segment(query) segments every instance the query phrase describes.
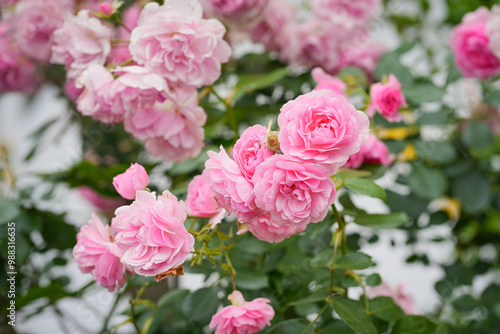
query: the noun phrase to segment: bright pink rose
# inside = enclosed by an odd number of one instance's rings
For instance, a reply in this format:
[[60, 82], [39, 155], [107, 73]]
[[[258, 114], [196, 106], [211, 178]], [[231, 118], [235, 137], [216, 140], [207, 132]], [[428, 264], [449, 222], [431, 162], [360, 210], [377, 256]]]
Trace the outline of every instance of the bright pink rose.
[[291, 236], [299, 233], [305, 230], [306, 225], [284, 224], [280, 224], [274, 221], [269, 214], [260, 214], [257, 218], [247, 223], [248, 230], [257, 238], [264, 241], [271, 243], [278, 243]]
[[313, 12], [316, 17], [322, 19], [335, 23], [339, 22], [343, 24], [347, 22], [350, 24], [345, 28], [350, 29], [358, 27], [362, 27], [367, 25], [371, 19], [375, 18], [381, 11], [382, 7], [382, 0], [358, 0], [354, 1], [350, 0], [313, 0], [312, 3]]
[[329, 176], [327, 169], [317, 164], [305, 163], [294, 157], [283, 155], [276, 155], [269, 158], [257, 167], [253, 178], [255, 202], [258, 208], [265, 212], [269, 212], [273, 220], [279, 224], [285, 225], [296, 224], [299, 229], [310, 223], [316, 223], [322, 221], [327, 215], [329, 206], [333, 204], [336, 194], [336, 186]]
[[279, 136], [280, 147], [284, 154], [296, 157], [302, 161], [318, 163], [327, 168], [329, 173], [333, 173], [345, 163], [350, 155], [357, 153], [362, 145], [366, 142], [369, 134], [369, 118], [362, 112], [357, 110], [343, 97], [331, 91], [323, 89], [311, 92], [300, 96], [294, 100], [287, 103], [282, 107], [278, 119], [280, 129]]
[[53, 41], [51, 63], [59, 64], [63, 64], [68, 71], [67, 76], [73, 79], [77, 79], [80, 74], [92, 64], [103, 65], [111, 49], [111, 29], [101, 23], [99, 19], [89, 16], [88, 10], [81, 10], [76, 17], [66, 12], [62, 25], [53, 33]]
[[127, 204], [127, 201], [121, 198], [113, 198], [104, 196], [98, 193], [93, 189], [87, 186], [81, 186], [77, 188], [80, 195], [86, 200], [98, 209], [105, 212], [113, 212], [119, 207], [123, 205]]
[[125, 284], [126, 280], [125, 272], [127, 271], [126, 265], [120, 262], [120, 258], [123, 254], [120, 248], [113, 242], [113, 238], [110, 227], [102, 222], [95, 212], [87, 225], [82, 226], [80, 232], [76, 235], [77, 242], [73, 250], [73, 258], [83, 273], [91, 273], [94, 279], [103, 287], [107, 287], [109, 291], [118, 290]]
[[208, 180], [204, 174], [195, 176], [188, 186], [186, 202], [187, 211], [190, 216], [205, 217], [211, 217], [209, 221], [212, 227], [221, 222], [227, 212], [216, 203]]
[[317, 82], [317, 86], [313, 89], [318, 90], [325, 89], [330, 90], [335, 93], [344, 96], [347, 100], [347, 95], [345, 94], [346, 84], [340, 79], [336, 77], [332, 76], [327, 73], [320, 67], [315, 67], [311, 72], [312, 78]]
[[227, 62], [231, 53], [230, 47], [223, 39], [225, 28], [220, 22], [214, 19], [207, 20], [202, 18], [202, 7], [196, 0], [169, 0], [162, 7], [155, 3], [148, 3], [144, 8], [141, 14], [138, 25], [131, 33], [131, 42], [129, 48], [134, 60], [139, 64], [143, 64], [154, 72], [165, 76], [170, 83], [182, 83], [189, 86], [198, 87], [211, 84], [217, 80], [221, 72], [221, 63]]
[[146, 191], [137, 191], [136, 198], [131, 205], [118, 208], [112, 221], [112, 226], [116, 233], [115, 240], [124, 253], [121, 261], [132, 268], [136, 273], [146, 276], [155, 276], [182, 265], [194, 246], [194, 238], [186, 229], [183, 224], [187, 217], [186, 207], [183, 201], [177, 201], [177, 198], [168, 191], [164, 191], [162, 195], [156, 197], [155, 193], [150, 193]]
[[368, 298], [372, 299], [376, 297], [385, 296], [392, 298], [396, 304], [400, 306], [406, 314], [417, 314], [419, 313], [416, 308], [414, 298], [403, 291], [405, 287], [402, 283], [395, 290], [384, 283], [383, 283], [377, 286], [369, 288], [367, 292]]
[[221, 145], [221, 151], [217, 153], [213, 151], [208, 151], [209, 158], [205, 164], [205, 169], [204, 173], [209, 182], [214, 198], [218, 205], [224, 208], [230, 213], [236, 213], [237, 217], [240, 222], [246, 222], [251, 220], [259, 213], [256, 209], [253, 196], [252, 197], [253, 184], [246, 179], [243, 175], [237, 163], [232, 160]]
[[98, 121], [105, 123], [112, 123], [121, 122], [123, 119], [123, 113], [119, 111], [115, 112], [112, 108], [113, 102], [109, 93], [114, 80], [113, 76], [103, 65], [91, 64], [81, 75], [75, 85], [78, 88], [85, 88], [76, 101], [78, 111], [79, 111], [84, 115], [89, 116]]
[[245, 301], [242, 295], [239, 291], [235, 290], [228, 298], [233, 304], [225, 307], [219, 311], [213, 316], [209, 326], [212, 330], [217, 327], [215, 334], [250, 334], [259, 332], [266, 326], [270, 326], [270, 320], [272, 320], [275, 314], [273, 309], [269, 304], [271, 300], [264, 298], [258, 298], [248, 302]]
[[500, 73], [500, 59], [495, 56], [492, 51], [486, 29], [486, 25], [490, 18], [490, 13], [486, 7], [479, 7], [476, 11], [466, 14], [459, 25], [454, 28], [450, 42], [450, 46], [455, 56], [455, 64], [462, 74], [467, 77], [475, 77], [483, 79], [487, 79], [495, 75]]
[[389, 166], [394, 162], [395, 158], [394, 154], [390, 154], [388, 149], [385, 143], [379, 140], [374, 134], [370, 134], [367, 141], [361, 148], [359, 152], [355, 154], [350, 156], [347, 162], [343, 167], [353, 168], [355, 169], [360, 167], [363, 163], [372, 164], [380, 164], [385, 166]]
[[486, 24], [486, 31], [489, 41], [489, 46], [492, 51], [496, 56], [498, 58], [500, 58], [500, 5], [495, 5], [492, 9], [490, 18]]
[[246, 129], [241, 135], [237, 142], [236, 142], [232, 151], [232, 156], [234, 160], [238, 165], [244, 177], [249, 181], [251, 181], [256, 167], [266, 159], [275, 154], [265, 146], [267, 130], [263, 125], [256, 125]]
[[118, 175], [113, 178], [113, 185], [118, 193], [124, 198], [131, 200], [135, 199], [136, 195], [136, 191], [141, 190], [145, 190], [149, 183], [149, 178], [147, 173], [144, 167], [139, 164], [135, 163], [130, 166], [124, 173]]
[[112, 109], [115, 114], [135, 113], [145, 108], [151, 108], [157, 101], [160, 97], [160, 94], [168, 89], [166, 82], [160, 75], [153, 73], [149, 70], [140, 66], [129, 66], [125, 67], [119, 67], [114, 70], [114, 74], [119, 76], [113, 83], [109, 93], [113, 100]]
[[376, 83], [371, 86], [370, 91], [370, 103], [367, 108], [367, 113], [370, 117], [374, 117], [376, 110], [386, 119], [390, 122], [399, 122], [402, 120], [399, 111], [400, 107], [407, 107], [407, 103], [402, 91], [400, 83], [394, 75], [390, 73], [387, 83]]

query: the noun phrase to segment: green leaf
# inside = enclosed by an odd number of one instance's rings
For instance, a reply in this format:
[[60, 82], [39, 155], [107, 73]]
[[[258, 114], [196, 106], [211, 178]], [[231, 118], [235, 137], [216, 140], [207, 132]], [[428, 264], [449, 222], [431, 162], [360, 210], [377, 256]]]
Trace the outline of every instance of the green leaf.
[[396, 321], [404, 315], [403, 310], [397, 305], [394, 302], [390, 297], [376, 297], [370, 301], [370, 308], [373, 314], [378, 318], [384, 321], [391, 322]]
[[184, 300], [182, 307], [182, 311], [185, 316], [194, 321], [204, 325], [209, 323], [211, 318], [216, 312], [219, 305], [219, 300], [217, 297], [217, 290], [214, 288], [202, 288], [188, 295]]
[[0, 199], [0, 224], [11, 222], [20, 214], [20, 211], [17, 205], [13, 202], [8, 200], [2, 199]]
[[500, 90], [496, 90], [492, 92], [485, 93], [485, 102], [493, 106], [498, 107], [500, 106]]
[[360, 270], [368, 268], [375, 264], [371, 261], [371, 257], [366, 254], [359, 252], [351, 253], [344, 256], [340, 258], [336, 261], [335, 267], [338, 268], [343, 269]]
[[252, 290], [256, 290], [265, 288], [269, 286], [268, 278], [266, 274], [262, 272], [255, 270], [249, 271], [251, 270], [238, 270], [237, 274], [235, 278], [235, 282], [237, 286], [243, 289]]
[[408, 315], [410, 316], [405, 316], [399, 319], [393, 329], [391, 333], [392, 334], [426, 333], [432, 333], [437, 329], [437, 325], [425, 317], [421, 316], [413, 315]]
[[418, 156], [425, 160], [444, 164], [453, 162], [456, 158], [456, 151], [454, 147], [451, 143], [447, 142], [431, 141], [424, 141], [418, 140], [414, 142], [416, 151]]
[[483, 175], [477, 172], [472, 172], [454, 180], [452, 184], [452, 193], [454, 197], [458, 198], [462, 205], [464, 211], [468, 213], [479, 213], [488, 207], [491, 197], [489, 182]]
[[413, 163], [411, 172], [408, 177], [408, 184], [413, 192], [418, 196], [424, 199], [433, 200], [444, 194], [448, 188], [448, 181], [443, 171], [440, 169], [427, 166], [421, 163]]
[[382, 282], [382, 280], [379, 274], [378, 274], [375, 273], [370, 275], [365, 278], [365, 281], [368, 286], [376, 286], [381, 284]]
[[410, 220], [405, 212], [393, 212], [388, 214], [364, 214], [360, 215], [355, 218], [355, 223], [368, 227], [375, 229], [385, 229], [397, 227], [402, 225], [406, 223]]
[[383, 55], [379, 61], [375, 70], [375, 75], [378, 81], [381, 81], [384, 75], [394, 74], [401, 83], [403, 88], [407, 86], [412, 86], [414, 80], [412, 75], [408, 68], [404, 67], [400, 62], [400, 55], [396, 53], [390, 53]]
[[410, 104], [419, 105], [425, 102], [432, 102], [439, 101], [443, 97], [446, 92], [444, 88], [436, 86], [430, 82], [421, 82], [423, 83], [418, 83], [411, 86], [403, 87], [403, 91], [405, 96]]
[[325, 300], [329, 296], [329, 292], [326, 290], [319, 290], [314, 292], [310, 295], [309, 296], [293, 302], [289, 303], [288, 306], [291, 306], [305, 304], [317, 302]]
[[379, 186], [371, 180], [362, 178], [354, 177], [356, 178], [350, 178], [345, 180], [345, 186], [349, 189], [359, 194], [381, 199], [386, 202], [387, 200], [387, 196], [385, 190]]
[[287, 68], [279, 68], [265, 74], [248, 74], [240, 76], [239, 80], [235, 87], [235, 93], [233, 97], [233, 101], [236, 101], [244, 95], [253, 91], [266, 88], [272, 86], [286, 77], [288, 72]]
[[272, 327], [266, 334], [313, 334], [314, 330], [313, 326], [308, 327], [309, 323], [303, 319], [291, 319], [282, 322]]
[[377, 334], [377, 330], [366, 314], [364, 309], [356, 302], [340, 296], [334, 296], [332, 301], [334, 309], [341, 319], [350, 327], [356, 332], [360, 334]]
[[189, 290], [185, 289], [176, 289], [166, 293], [161, 297], [160, 298], [157, 303], [159, 307], [166, 305], [170, 303], [175, 302], [181, 300], [187, 295], [189, 294]]
[[466, 128], [462, 135], [462, 140], [469, 148], [474, 149], [482, 149], [490, 147], [493, 143], [494, 138], [490, 128], [487, 124], [483, 123], [469, 123]]

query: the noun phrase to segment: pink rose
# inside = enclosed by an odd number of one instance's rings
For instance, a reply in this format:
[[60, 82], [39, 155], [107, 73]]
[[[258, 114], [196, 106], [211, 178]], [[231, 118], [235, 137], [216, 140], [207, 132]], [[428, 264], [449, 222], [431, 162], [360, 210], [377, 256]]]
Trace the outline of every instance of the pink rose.
[[242, 15], [247, 14], [252, 11], [259, 10], [261, 11], [267, 4], [268, 0], [235, 0], [231, 1], [225, 0], [204, 0], [209, 5], [210, 9], [216, 13], [229, 16]]
[[324, 167], [311, 163], [304, 163], [296, 158], [284, 155], [276, 155], [269, 158], [257, 167], [253, 178], [255, 202], [258, 208], [265, 212], [269, 212], [273, 220], [279, 224], [284, 225], [295, 224], [299, 229], [310, 223], [316, 223], [322, 221], [327, 215], [329, 206], [333, 204], [336, 194], [336, 188], [327, 171]]
[[101, 195], [91, 188], [87, 186], [81, 186], [77, 188], [80, 195], [86, 200], [98, 209], [105, 212], [113, 212], [119, 207], [128, 203], [124, 199], [120, 198], [114, 198], [108, 197]]
[[220, 22], [214, 19], [207, 20], [202, 18], [202, 7], [196, 0], [169, 0], [162, 7], [155, 3], [148, 3], [144, 8], [141, 14], [138, 25], [131, 33], [131, 42], [129, 48], [134, 60], [138, 63], [167, 78], [169, 83], [182, 83], [189, 86], [198, 87], [214, 83], [220, 75], [221, 63], [227, 62], [231, 53], [230, 47], [223, 39], [225, 28]]
[[155, 276], [182, 265], [194, 246], [194, 238], [186, 229], [183, 224], [187, 216], [186, 208], [183, 201], [177, 201], [177, 198], [168, 191], [164, 191], [162, 195], [156, 197], [155, 193], [150, 193], [146, 191], [137, 191], [136, 198], [132, 204], [118, 208], [112, 221], [112, 226], [116, 233], [115, 239], [118, 246], [123, 250], [124, 254], [121, 261], [133, 269], [136, 273], [146, 276]]
[[[129, 7], [123, 12], [122, 17], [123, 25], [125, 26], [121, 26], [114, 32], [117, 32], [117, 38], [123, 40], [130, 40], [130, 31], [137, 27], [138, 21], [140, 14], [141, 9], [139, 5], [135, 4]], [[113, 63], [119, 65], [128, 60], [132, 58], [129, 49], [129, 43], [121, 43], [113, 46], [109, 57], [108, 62]]]
[[224, 208], [230, 213], [236, 213], [237, 217], [240, 222], [246, 222], [251, 220], [259, 213], [256, 209], [253, 196], [252, 197], [253, 184], [246, 179], [243, 175], [239, 167], [227, 154], [221, 145], [221, 151], [217, 153], [213, 151], [208, 151], [209, 159], [206, 161], [204, 174], [209, 182], [215, 200], [219, 206]]
[[83, 91], [85, 89], [81, 88], [77, 88], [76, 85], [76, 81], [72, 79], [68, 78], [67, 78], [63, 88], [65, 94], [70, 100], [75, 102]]
[[147, 173], [144, 167], [139, 164], [135, 163], [130, 166], [124, 173], [116, 175], [113, 179], [113, 185], [118, 193], [124, 198], [130, 200], [135, 199], [136, 195], [136, 191], [141, 190], [145, 190], [149, 183], [149, 178]]
[[357, 153], [362, 145], [366, 142], [369, 134], [369, 118], [362, 112], [357, 110], [343, 97], [325, 89], [311, 92], [300, 96], [294, 100], [287, 103], [282, 107], [277, 120], [280, 128], [279, 137], [280, 147], [284, 154], [296, 157], [302, 161], [318, 163], [327, 168], [329, 173], [335, 173], [337, 169], [345, 163], [350, 155]]
[[63, 13], [73, 11], [74, 4], [73, 0], [24, 0], [19, 2], [16, 7], [14, 16], [15, 28], [15, 40], [21, 50], [26, 54], [32, 58], [43, 63], [48, 63], [51, 55], [52, 34], [63, 21]]
[[407, 107], [407, 103], [402, 91], [400, 83], [394, 75], [390, 73], [387, 83], [376, 83], [371, 86], [370, 91], [370, 103], [367, 108], [367, 113], [370, 117], [374, 117], [376, 110], [386, 119], [390, 122], [399, 122], [402, 120], [398, 110], [402, 107]]
[[299, 233], [305, 230], [306, 225], [285, 224], [280, 224], [274, 221], [269, 214], [260, 214], [257, 218], [247, 223], [248, 230], [257, 238], [264, 241], [271, 243], [278, 243], [291, 236]]
[[454, 28], [450, 42], [450, 46], [455, 56], [455, 64], [462, 74], [467, 77], [476, 77], [482, 79], [487, 79], [495, 75], [500, 73], [500, 59], [496, 57], [491, 48], [488, 36], [486, 32], [486, 25], [490, 18], [490, 14], [487, 8], [480, 6], [476, 11], [466, 14], [459, 25]]
[[232, 152], [232, 156], [234, 160], [238, 165], [244, 177], [249, 181], [251, 181], [256, 167], [266, 159], [275, 154], [265, 146], [265, 142], [267, 133], [267, 129], [261, 125], [256, 125], [246, 129], [241, 135], [235, 144]]
[[489, 46], [491, 50], [496, 56], [498, 58], [500, 58], [500, 6], [496, 5], [492, 7], [490, 18], [486, 24], [486, 31], [489, 41]]
[[73, 250], [73, 258], [83, 273], [91, 273], [94, 279], [103, 287], [107, 287], [109, 291], [118, 290], [125, 284], [126, 280], [125, 272], [127, 271], [126, 265], [120, 262], [120, 258], [123, 254], [120, 248], [112, 241], [113, 239], [111, 232], [110, 227], [102, 222], [95, 212], [87, 225], [82, 226], [80, 232], [76, 235], [77, 242]]
[[414, 297], [403, 292], [405, 286], [402, 284], [399, 285], [396, 290], [383, 283], [375, 287], [368, 288], [367, 294], [370, 299], [381, 296], [386, 296], [392, 298], [397, 305], [401, 307], [406, 314], [416, 314], [420, 313], [416, 309]]
[[17, 46], [12, 39], [13, 33], [13, 25], [12, 20], [8, 19], [0, 21], [0, 93], [7, 92], [20, 92], [30, 94], [34, 93], [40, 84], [40, 78], [36, 71], [36, 67], [32, 60], [26, 57]]
[[195, 176], [188, 186], [186, 202], [187, 211], [190, 216], [205, 217], [211, 217], [209, 221], [212, 227], [221, 222], [227, 212], [216, 203], [208, 180], [204, 174]]
[[384, 53], [387, 52], [387, 46], [381, 43], [376, 43], [364, 41], [352, 44], [347, 44], [351, 41], [345, 41], [342, 46], [342, 55], [337, 68], [334, 70], [337, 71], [347, 66], [351, 66], [359, 68], [365, 72], [369, 80], [372, 81], [374, 72], [379, 60]]
[[[112, 123], [121, 122], [123, 119], [123, 114], [120, 110], [116, 111], [112, 110], [113, 102], [109, 93], [114, 80], [113, 76], [103, 65], [91, 64], [80, 76], [75, 85], [76, 88], [85, 88], [76, 101], [78, 111], [79, 111], [84, 115], [89, 116], [98, 121], [105, 123]], [[72, 80], [68, 76], [67, 80]]]
[[344, 96], [347, 100], [347, 96], [345, 92], [346, 84], [340, 79], [336, 77], [332, 76], [327, 73], [320, 67], [315, 67], [311, 72], [312, 78], [317, 82], [317, 86], [313, 89], [318, 90], [325, 89], [330, 90], [335, 93]]
[[120, 76], [114, 82], [108, 93], [113, 100], [112, 109], [115, 114], [124, 114], [128, 112], [135, 113], [144, 108], [151, 108], [157, 101], [160, 98], [160, 94], [168, 89], [166, 82], [162, 77], [141, 66], [129, 66], [125, 67], [119, 67], [114, 70], [114, 74]]
[[264, 298], [258, 298], [248, 302], [245, 301], [242, 295], [239, 291], [235, 290], [228, 298], [232, 303], [232, 305], [227, 306], [220, 310], [213, 316], [209, 326], [212, 330], [217, 327], [215, 334], [250, 334], [259, 332], [266, 326], [270, 326], [270, 320], [274, 318], [275, 312], [269, 304], [271, 300]]
[[342, 24], [349, 23], [345, 28], [352, 29], [366, 26], [370, 20], [376, 17], [381, 12], [382, 6], [382, 0], [358, 0], [354, 1], [350, 0], [313, 0], [312, 3], [313, 12], [316, 17], [322, 19], [335, 23], [341, 22]]
[[111, 29], [101, 23], [99, 19], [89, 16], [88, 10], [81, 10], [76, 17], [66, 12], [62, 25], [52, 34], [54, 43], [52, 49], [51, 63], [59, 64], [63, 64], [68, 71], [67, 76], [73, 79], [77, 79], [80, 74], [92, 64], [103, 65], [111, 49]]
[[343, 167], [353, 168], [355, 169], [361, 167], [361, 165], [365, 163], [370, 164], [380, 164], [385, 166], [389, 166], [394, 162], [395, 158], [394, 154], [390, 154], [388, 149], [385, 143], [379, 140], [374, 134], [370, 134], [367, 141], [361, 148], [359, 152], [355, 154], [350, 156], [347, 162]]

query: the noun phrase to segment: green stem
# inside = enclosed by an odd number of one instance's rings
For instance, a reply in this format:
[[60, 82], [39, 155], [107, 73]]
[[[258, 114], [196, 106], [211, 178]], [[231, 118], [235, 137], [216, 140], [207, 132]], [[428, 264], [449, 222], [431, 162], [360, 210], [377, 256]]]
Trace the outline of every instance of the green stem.
[[305, 333], [321, 316], [328, 308], [330, 305], [328, 302], [318, 314], [315, 319], [312, 320], [308, 325], [308, 326], [301, 331], [300, 334]]
[[117, 295], [115, 300], [105, 320], [102, 328], [100, 332], [101, 333], [103, 334], [107, 332], [107, 328], [110, 320], [119, 302], [123, 296], [125, 291], [126, 290], [124, 290]]
[[345, 273], [353, 277], [360, 285], [363, 291], [364, 301], [365, 307], [365, 311], [368, 316], [372, 315], [371, 314], [371, 312], [368, 298], [366, 294], [366, 287], [361, 277], [357, 274], [352, 271], [348, 271]]
[[134, 311], [135, 300], [129, 300], [129, 302], [131, 306], [131, 316], [130, 321], [133, 325], [135, 329], [138, 334], [141, 334], [141, 331], [137, 323], [136, 324], [135, 315], [135, 309]]
[[330, 267], [330, 272], [331, 270], [330, 277], [330, 298], [333, 298], [334, 277], [336, 259], [340, 236], [341, 235], [340, 226], [335, 233], [333, 258], [332, 259], [332, 263]]
[[214, 89], [213, 86], [210, 88], [210, 92], [221, 102], [225, 105], [227, 112], [227, 113], [229, 120], [230, 125], [232, 129], [235, 134], [235, 139], [238, 135], [238, 128], [237, 123], [235, 117], [234, 111], [232, 107], [232, 103], [231, 98], [225, 99], [220, 96]]
[[234, 278], [236, 273], [234, 268], [230, 260], [229, 255], [227, 251], [227, 249], [219, 233], [217, 233], [217, 236], [220, 242], [220, 246], [221, 250], [223, 253], [227, 264], [230, 268], [230, 273], [233, 290], [236, 290], [236, 287]]
[[344, 220], [340, 214], [339, 213], [335, 205], [336, 204], [332, 204], [332, 208], [337, 221], [339, 224], [339, 229], [342, 233], [342, 239], [341, 246], [343, 255], [346, 255], [347, 253], [346, 237], [345, 232], [345, 228], [346, 224]]

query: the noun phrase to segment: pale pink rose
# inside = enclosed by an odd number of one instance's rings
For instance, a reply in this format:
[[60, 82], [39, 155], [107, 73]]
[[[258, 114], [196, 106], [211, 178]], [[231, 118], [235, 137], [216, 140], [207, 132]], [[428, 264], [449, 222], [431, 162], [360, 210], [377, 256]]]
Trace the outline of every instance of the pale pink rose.
[[80, 76], [75, 85], [76, 88], [85, 88], [76, 101], [78, 111], [79, 111], [84, 115], [89, 116], [98, 121], [105, 123], [112, 123], [121, 122], [123, 119], [123, 112], [112, 110], [113, 101], [109, 93], [114, 80], [113, 76], [103, 65], [91, 64]]
[[498, 58], [500, 58], [500, 6], [496, 5], [492, 7], [490, 17], [486, 24], [486, 31], [489, 41], [489, 46], [491, 50], [496, 56]]
[[392, 298], [397, 305], [401, 307], [406, 314], [417, 314], [419, 313], [416, 308], [414, 299], [411, 295], [404, 293], [404, 284], [399, 285], [396, 290], [384, 283], [377, 286], [369, 288], [367, 292], [367, 296], [371, 299], [382, 296], [386, 296]]
[[190, 216], [203, 217], [211, 217], [209, 221], [212, 227], [221, 222], [227, 212], [216, 203], [208, 180], [204, 174], [195, 176], [188, 186], [186, 202], [187, 211]]
[[17, 46], [12, 39], [13, 33], [13, 22], [9, 19], [0, 22], [0, 93], [7, 92], [20, 92], [28, 94], [34, 93], [40, 84], [40, 77], [36, 71], [36, 67], [33, 61], [25, 56]]
[[296, 157], [303, 161], [321, 164], [332, 174], [346, 162], [349, 156], [358, 152], [369, 136], [369, 118], [362, 112], [357, 110], [343, 97], [331, 91], [323, 89], [311, 92], [300, 96], [294, 100], [287, 103], [282, 107], [277, 120], [280, 128], [279, 137], [280, 147], [284, 154]]
[[333, 23], [340, 23], [345, 25], [344, 29], [353, 29], [358, 27], [362, 27], [367, 25], [371, 19], [375, 18], [382, 10], [382, 0], [358, 0], [354, 1], [350, 0], [312, 0], [312, 7], [314, 14], [317, 18], [327, 20]]
[[228, 298], [232, 303], [232, 305], [227, 306], [218, 311], [212, 318], [209, 326], [212, 330], [217, 327], [215, 334], [250, 334], [259, 332], [265, 327], [270, 325], [270, 321], [274, 318], [275, 313], [273, 309], [269, 304], [271, 300], [264, 298], [258, 298], [248, 302], [245, 301], [242, 295], [239, 291], [235, 290]]
[[366, 74], [369, 80], [372, 81], [374, 72], [379, 60], [384, 53], [387, 52], [387, 46], [383, 44], [364, 41], [359, 42], [352, 42], [348, 40], [343, 43], [342, 48], [342, 55], [338, 65], [337, 71], [347, 66], [353, 66], [362, 69]]
[[370, 91], [370, 103], [367, 108], [367, 113], [370, 117], [374, 116], [377, 110], [384, 118], [390, 122], [400, 122], [402, 119], [399, 110], [402, 107], [407, 107], [407, 103], [402, 90], [401, 85], [397, 78], [392, 74], [390, 74], [387, 83], [376, 83], [371, 86]]
[[83, 273], [91, 273], [94, 279], [103, 287], [107, 287], [110, 292], [121, 288], [125, 283], [127, 279], [125, 275], [127, 271], [127, 266], [119, 261], [123, 254], [119, 247], [113, 242], [112, 230], [100, 220], [96, 213], [93, 214], [87, 225], [82, 226], [80, 232], [76, 235], [77, 242], [73, 250], [73, 258]]
[[124, 253], [121, 262], [131, 267], [137, 273], [144, 276], [155, 276], [182, 265], [194, 246], [194, 238], [186, 229], [183, 224], [187, 217], [186, 207], [183, 201], [177, 201], [177, 198], [168, 191], [164, 191], [157, 199], [156, 194], [145, 191], [137, 191], [136, 198], [131, 205], [118, 208], [112, 221], [112, 227], [116, 232], [115, 241]]
[[123, 205], [127, 204], [127, 201], [121, 198], [115, 198], [107, 197], [98, 193], [93, 189], [87, 186], [81, 186], [77, 188], [80, 195], [86, 200], [98, 209], [106, 213], [109, 212], [113, 212], [119, 207]]
[[221, 14], [227, 16], [239, 16], [247, 14], [252, 11], [258, 10], [262, 10], [267, 4], [268, 0], [234, 0], [230, 1], [226, 0], [203, 0], [208, 4], [209, 8], [217, 14]]
[[62, 24], [52, 35], [53, 39], [52, 54], [50, 62], [52, 63], [65, 65], [68, 72], [67, 76], [73, 79], [77, 79], [82, 72], [92, 64], [103, 65], [111, 49], [111, 29], [103, 24], [99, 19], [90, 16], [88, 10], [81, 10], [77, 16], [66, 13]]
[[168, 89], [166, 82], [160, 75], [153, 73], [148, 69], [140, 66], [129, 66], [125, 67], [119, 67], [114, 70], [114, 74], [119, 76], [113, 83], [108, 93], [112, 98], [113, 102], [111, 107], [114, 114], [118, 114], [135, 113], [140, 111], [141, 109], [150, 108], [161, 98], [160, 94]]
[[76, 80], [68, 78], [67, 78], [64, 85], [63, 89], [66, 96], [71, 100], [75, 102], [76, 102], [81, 93], [83, 92], [84, 88], [77, 88], [76, 85]]
[[336, 194], [336, 187], [329, 175], [327, 169], [320, 165], [311, 163], [305, 163], [294, 157], [283, 155], [276, 155], [269, 158], [257, 167], [253, 178], [255, 202], [258, 208], [265, 212], [269, 212], [273, 221], [283, 225], [293, 224], [303, 229], [307, 224], [320, 222], [326, 217], [329, 208], [335, 200]]
[[256, 167], [266, 159], [275, 153], [267, 148], [265, 144], [267, 129], [261, 125], [254, 125], [254, 126], [247, 128], [241, 135], [235, 144], [231, 153], [234, 160], [238, 165], [244, 177], [249, 181], [251, 181]]
[[145, 169], [141, 164], [135, 163], [130, 166], [124, 173], [116, 175], [113, 179], [113, 185], [118, 193], [124, 198], [130, 200], [135, 199], [136, 195], [136, 191], [141, 190], [145, 190], [149, 183], [149, 178], [147, 173]]
[[254, 42], [263, 43], [267, 50], [272, 51], [281, 51], [294, 37], [285, 33], [287, 31], [286, 26], [295, 24], [298, 18], [298, 14], [296, 8], [287, 1], [279, 0], [271, 0], [264, 11], [263, 17], [260, 22], [253, 27], [249, 32], [251, 37]]
[[335, 93], [343, 96], [347, 98], [345, 91], [346, 85], [342, 80], [327, 73], [320, 67], [315, 67], [311, 72], [312, 78], [317, 82], [317, 86], [313, 89], [318, 90], [325, 89], [330, 90]]
[[260, 214], [257, 218], [247, 223], [248, 230], [257, 238], [263, 241], [271, 243], [278, 243], [291, 236], [299, 233], [305, 230], [307, 225], [284, 224], [280, 224], [274, 221], [269, 214]]
[[350, 156], [347, 162], [343, 167], [353, 168], [355, 169], [361, 167], [362, 164], [380, 164], [385, 166], [389, 166], [393, 163], [395, 159], [395, 155], [390, 153], [385, 143], [379, 140], [374, 134], [370, 134], [367, 141], [361, 148], [359, 152], [355, 154]]
[[462, 74], [467, 77], [474, 77], [482, 79], [487, 79], [500, 73], [500, 59], [495, 56], [490, 47], [490, 42], [486, 30], [486, 25], [490, 18], [490, 13], [486, 7], [479, 7], [476, 11], [468, 13], [464, 16], [461, 23], [453, 29], [450, 42], [450, 46], [455, 57], [455, 64]]
[[213, 84], [219, 77], [221, 72], [221, 63], [228, 62], [231, 52], [230, 46], [223, 40], [225, 32], [224, 26], [218, 21], [214, 19], [207, 20], [202, 18], [202, 6], [195, 0], [168, 0], [162, 7], [155, 3], [148, 3], [144, 8], [141, 14], [138, 25], [131, 33], [131, 42], [129, 48], [134, 60], [138, 63], [167, 78], [169, 83], [181, 83], [185, 85], [196, 87]]
[[[122, 15], [123, 26], [122, 24], [118, 29], [114, 30], [117, 34], [117, 39], [126, 40], [130, 40], [130, 32], [137, 26], [140, 14], [141, 9], [139, 5], [135, 4], [126, 9]], [[114, 44], [107, 62], [112, 63], [119, 65], [126, 61], [132, 59], [129, 49], [129, 43], [117, 43], [115, 46]]]
[[244, 177], [237, 163], [232, 160], [221, 145], [219, 154], [213, 151], [208, 151], [209, 159], [206, 161], [204, 173], [209, 182], [215, 200], [219, 206], [224, 208], [230, 213], [236, 213], [237, 217], [240, 222], [247, 222], [254, 218], [260, 212], [256, 209], [253, 195], [252, 197], [253, 184]]

